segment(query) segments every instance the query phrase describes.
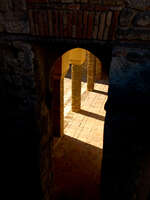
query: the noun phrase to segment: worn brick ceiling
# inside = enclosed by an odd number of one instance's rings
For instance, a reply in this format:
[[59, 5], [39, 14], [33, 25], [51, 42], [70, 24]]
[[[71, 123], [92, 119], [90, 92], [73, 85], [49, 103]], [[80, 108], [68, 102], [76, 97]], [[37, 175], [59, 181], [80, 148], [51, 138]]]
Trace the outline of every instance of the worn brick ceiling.
[[[105, 41], [120, 40], [149, 40], [149, 26], [142, 25], [145, 24], [145, 17], [147, 14], [143, 15], [143, 12], [148, 12], [149, 12], [150, 5], [143, 0], [142, 1], [134, 0], [137, 4], [133, 4], [133, 1], [128, 0], [64, 0], [27, 0], [28, 13], [30, 25], [30, 34], [34, 36], [47, 37], [66, 39], [81, 39]], [[136, 20], [138, 20], [138, 16], [142, 17], [138, 21], [144, 21], [140, 26]], [[125, 20], [129, 23], [124, 25]], [[149, 18], [150, 14], [148, 13]], [[145, 32], [145, 35], [142, 34]]]

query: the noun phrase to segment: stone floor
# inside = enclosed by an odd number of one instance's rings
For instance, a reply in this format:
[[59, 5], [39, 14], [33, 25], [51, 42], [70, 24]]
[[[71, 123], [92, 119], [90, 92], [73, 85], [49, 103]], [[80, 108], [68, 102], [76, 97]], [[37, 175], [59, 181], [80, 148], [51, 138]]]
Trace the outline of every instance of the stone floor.
[[77, 199], [86, 200], [91, 199], [98, 200], [99, 198], [100, 175], [101, 167], [102, 156], [103, 140], [103, 132], [105, 113], [104, 109], [104, 105], [107, 99], [107, 95], [108, 85], [101, 83], [96, 83], [95, 87], [93, 92], [86, 91], [86, 83], [82, 82], [82, 92], [81, 110], [78, 114], [71, 111], [71, 79], [65, 77], [64, 88], [65, 92], [64, 103], [65, 107], [64, 112], [65, 125], [64, 130], [64, 135], [56, 144], [54, 148], [53, 158], [54, 162], [53, 164], [54, 172], [54, 193], [57, 195], [53, 198], [56, 200], [63, 199], [69, 200]]

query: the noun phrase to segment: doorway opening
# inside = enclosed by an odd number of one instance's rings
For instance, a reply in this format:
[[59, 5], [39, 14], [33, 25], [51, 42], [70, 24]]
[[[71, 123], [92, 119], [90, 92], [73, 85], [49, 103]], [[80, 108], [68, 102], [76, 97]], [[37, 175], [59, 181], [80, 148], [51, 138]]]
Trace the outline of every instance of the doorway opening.
[[[59, 112], [54, 116], [59, 118], [58, 122], [60, 125], [59, 129], [60, 131], [59, 137], [55, 137], [54, 141], [53, 158], [54, 179], [53, 183], [54, 197], [55, 200], [64, 199], [99, 199], [100, 195], [100, 186], [101, 166], [103, 151], [103, 134], [105, 115], [104, 105], [107, 99], [108, 83], [108, 76], [103, 69], [101, 61], [90, 52], [84, 49], [77, 48], [66, 52], [59, 60], [59, 64], [61, 61], [61, 70], [54, 73], [53, 74], [55, 81], [59, 79], [58, 84], [53, 84], [54, 92], [58, 87], [60, 94], [56, 96], [57, 100], [52, 100], [55, 102], [59, 100]], [[53, 123], [57, 123], [57, 119], [53, 119]], [[54, 127], [58, 128], [58, 124]], [[55, 94], [58, 94], [57, 90]]]

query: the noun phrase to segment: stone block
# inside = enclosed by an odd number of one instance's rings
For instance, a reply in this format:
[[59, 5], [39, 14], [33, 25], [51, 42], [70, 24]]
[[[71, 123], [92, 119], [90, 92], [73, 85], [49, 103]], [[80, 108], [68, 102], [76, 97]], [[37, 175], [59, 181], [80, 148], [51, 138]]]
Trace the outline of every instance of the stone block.
[[[49, 1], [52, 1], [52, 0], [26, 0], [29, 5], [30, 3], [48, 3]], [[54, 1], [54, 0], [53, 1]]]
[[93, 39], [97, 39], [98, 31], [98, 26], [96, 24], [93, 28]]
[[133, 26], [142, 27], [150, 27], [150, 12], [146, 11], [148, 12], [138, 12], [134, 18], [132, 22]]
[[13, 8], [14, 10], [19, 12], [22, 11], [26, 10], [26, 1], [24, 0], [16, 0], [14, 1], [13, 2]]
[[88, 0], [81, 0], [81, 3], [88, 3]]
[[4, 32], [4, 30], [5, 30], [3, 25], [1, 23], [0, 26], [0, 32]]
[[106, 6], [119, 6], [124, 4], [124, 0], [112, 0], [114, 1], [110, 0], [103, 0], [103, 4]]
[[75, 3], [80, 3], [80, 0], [74, 0]]
[[150, 40], [150, 29], [143, 29], [145, 28], [141, 29], [135, 28], [134, 29], [130, 28], [123, 29], [119, 28], [117, 31], [116, 37], [118, 38], [116, 39], [124, 40], [122, 39], [131, 40]]
[[135, 8], [142, 10], [143, 10], [150, 7], [150, 1], [146, 0], [125, 0], [125, 1], [128, 6], [128, 7]]
[[3, 32], [5, 30], [4, 25], [4, 17], [2, 13], [0, 13], [0, 32]]
[[62, 3], [74, 3], [74, 0], [61, 0]]
[[100, 4], [101, 2], [101, 0], [89, 0], [89, 3], [95, 4], [93, 3]]
[[132, 20], [136, 13], [136, 11], [132, 9], [128, 8], [124, 8], [121, 12], [120, 14], [119, 21], [120, 26], [129, 26], [130, 25]]
[[0, 3], [0, 11], [4, 12], [8, 11], [9, 6], [8, 8], [8, 2], [10, 1], [6, 0], [1, 0]]
[[102, 38], [103, 36], [103, 34], [105, 26], [106, 14], [105, 12], [102, 12], [100, 18], [99, 30], [98, 35], [98, 39], [100, 40], [104, 39]]
[[6, 32], [13, 33], [29, 33], [29, 26], [28, 22], [21, 21], [17, 20], [9, 20], [11, 21], [7, 21], [5, 24], [5, 28]]

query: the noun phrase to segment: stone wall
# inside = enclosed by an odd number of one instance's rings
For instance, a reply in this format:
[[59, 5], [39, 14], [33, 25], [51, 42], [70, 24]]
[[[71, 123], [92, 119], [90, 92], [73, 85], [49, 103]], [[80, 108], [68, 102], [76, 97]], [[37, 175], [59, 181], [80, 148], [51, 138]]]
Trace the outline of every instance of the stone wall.
[[[35, 88], [35, 84], [33, 66], [33, 54], [31, 46], [24, 42], [17, 41], [13, 42], [0, 42], [0, 107], [1, 131], [3, 143], [6, 149], [4, 153], [5, 159], [4, 157], [5, 169], [7, 172], [5, 178], [5, 182], [7, 179], [7, 188], [9, 183], [11, 190], [12, 194], [18, 195], [19, 199], [21, 193], [24, 193], [29, 190], [34, 190], [32, 185], [36, 183], [37, 185], [37, 174], [39, 174], [39, 170], [38, 161], [39, 157], [38, 153], [39, 149], [39, 131], [37, 128], [36, 116], [35, 114], [37, 97]], [[16, 187], [20, 193], [16, 194]]]
[[[31, 40], [37, 41], [40, 47], [43, 38], [48, 41], [55, 39], [65, 39], [78, 46], [78, 39], [82, 39], [84, 48], [88, 46], [89, 40], [93, 49], [93, 53], [101, 59], [101, 52], [97, 50], [101, 40], [105, 41], [109, 40], [109, 46], [114, 41], [112, 62], [110, 70], [110, 77], [109, 97], [105, 107], [107, 112], [105, 125], [104, 142], [103, 177], [102, 181], [103, 193], [105, 200], [109, 195], [118, 199], [132, 199], [147, 200], [148, 194], [150, 189], [148, 177], [149, 155], [148, 138], [149, 122], [146, 116], [150, 112], [149, 98], [150, 86], [149, 79], [149, 62], [150, 53], [146, 46], [149, 40], [150, 2], [145, 0], [122, 0], [117, 1], [101, 0], [71, 0], [65, 1], [61, 0], [55, 1], [28, 0], [28, 12], [25, 0], [1, 0], [0, 5], [0, 87], [1, 129], [2, 141], [4, 144], [4, 160], [3, 160], [5, 171], [4, 185], [8, 188], [5, 197], [10, 194], [17, 199], [29, 199], [29, 193], [32, 191], [30, 198], [33, 199], [43, 198], [47, 200], [50, 196], [50, 186], [52, 178], [51, 169], [51, 146], [52, 136], [50, 118], [49, 113], [51, 96], [47, 98], [46, 94], [48, 87], [48, 67], [50, 63], [44, 63], [47, 58], [54, 60], [57, 56], [53, 58], [47, 54], [48, 50], [43, 51], [38, 55]], [[88, 30], [81, 36], [80, 34], [82, 26], [78, 26], [77, 32], [72, 32], [68, 31], [68, 16], [62, 15], [63, 19], [63, 27], [62, 32], [57, 30], [57, 13], [54, 8], [60, 9], [59, 12], [63, 9], [75, 14], [75, 25], [83, 20], [83, 14], [85, 14], [84, 29]], [[46, 22], [32, 21], [38, 13], [42, 20], [46, 17], [45, 12], [48, 2], [50, 3], [48, 9], [54, 9], [52, 35], [47, 35], [47, 29], [39, 29], [39, 26], [48, 27], [42, 24]], [[116, 44], [119, 40], [128, 41], [134, 44], [128, 48], [126, 43], [122, 43], [121, 47]], [[42, 189], [44, 193], [44, 197], [42, 196], [39, 177], [41, 176], [42, 180]], [[146, 41], [144, 47], [141, 47], [141, 41]], [[87, 13], [79, 12], [86, 9]], [[53, 42], [54, 47], [52, 49], [58, 50]], [[102, 18], [108, 19], [102, 22]], [[51, 22], [47, 24], [51, 27]], [[68, 36], [73, 33], [73, 37]], [[37, 36], [41, 36], [40, 41]], [[41, 167], [39, 165], [41, 157]], [[62, 18], [59, 14], [59, 20]], [[43, 56], [40, 60], [40, 58], [43, 52]], [[41, 67], [46, 65], [47, 68]], [[35, 26], [32, 30], [32, 25]], [[34, 6], [36, 2], [36, 9]]]
[[47, 36], [59, 38], [87, 39], [102, 40], [146, 40], [150, 40], [149, 36], [150, 31], [149, 22], [150, 8], [150, 4], [146, 1], [130, 1], [126, 0], [116, 1], [110, 1], [106, 0], [102, 1], [97, 0], [95, 1], [76, 1], [72, 0], [66, 1], [44, 1], [43, 5], [40, 1], [36, 1], [28, 0], [27, 2], [29, 14], [30, 24], [30, 31], [31, 35], [38, 36]]
[[[4, 164], [3, 172], [5, 176], [3, 181], [5, 189], [5, 199], [10, 199], [9, 195], [17, 199], [29, 199], [29, 193], [30, 197], [34, 199], [36, 195], [41, 196], [39, 177], [39, 142], [40, 132], [37, 127], [36, 112], [37, 93], [35, 88], [34, 67], [34, 53], [31, 44], [21, 41], [5, 41], [0, 38], [0, 103], [1, 135], [1, 139], [3, 142], [4, 148], [1, 162]], [[19, 33], [24, 34], [29, 32], [28, 20], [25, 1], [0, 0], [0, 32], [7, 33]]]
[[150, 19], [150, 11], [140, 11], [135, 9], [129, 8], [123, 8], [121, 12], [119, 18], [119, 25], [117, 31], [117, 39], [123, 40], [150, 40]]
[[[104, 136], [104, 150], [103, 171], [104, 175], [103, 180], [111, 192], [109, 195], [105, 189], [104, 191], [106, 199], [113, 195], [117, 199], [147, 199], [150, 191], [149, 170], [147, 167], [149, 166], [149, 154], [150, 152], [148, 135], [149, 125], [148, 117], [150, 109], [150, 96], [149, 98], [150, 88], [150, 49], [119, 47], [115, 47], [113, 50], [113, 54], [109, 77], [110, 77], [109, 84], [108, 100], [105, 106], [107, 112], [106, 116]], [[142, 186], [141, 183], [145, 183]]]
[[28, 17], [27, 13], [26, 2], [23, 0], [15, 0], [17, 1], [9, 0], [1, 0], [0, 7], [0, 32], [11, 33], [29, 33], [29, 28]]

